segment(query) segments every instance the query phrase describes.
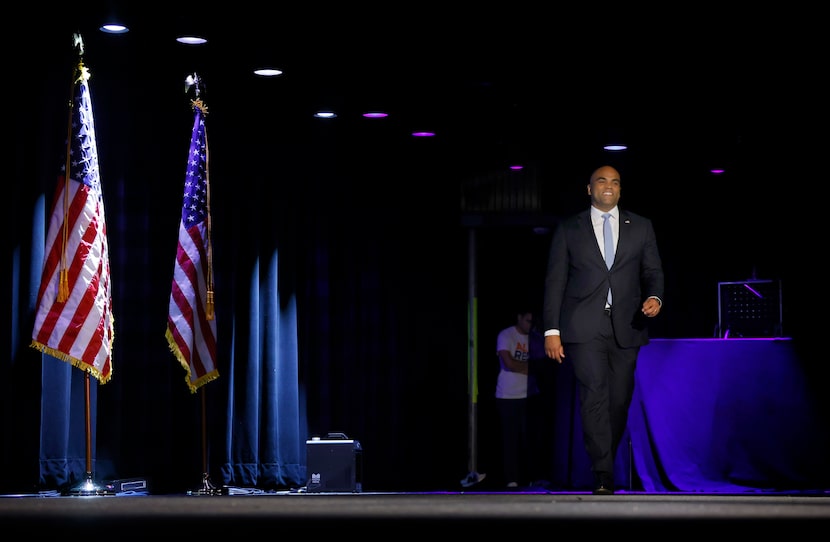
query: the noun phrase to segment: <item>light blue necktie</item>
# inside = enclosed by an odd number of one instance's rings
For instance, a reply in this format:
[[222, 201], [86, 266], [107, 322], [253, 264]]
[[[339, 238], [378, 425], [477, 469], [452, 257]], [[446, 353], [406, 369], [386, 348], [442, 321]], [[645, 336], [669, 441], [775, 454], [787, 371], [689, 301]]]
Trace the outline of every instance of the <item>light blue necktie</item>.
[[[604, 249], [606, 266], [610, 269], [613, 264], [615, 253], [615, 248], [613, 240], [613, 236], [610, 219], [611, 215], [610, 213], [604, 213], [602, 216], [604, 221], [603, 226]], [[608, 304], [612, 305], [612, 297], [610, 287], [609, 289], [607, 299]]]

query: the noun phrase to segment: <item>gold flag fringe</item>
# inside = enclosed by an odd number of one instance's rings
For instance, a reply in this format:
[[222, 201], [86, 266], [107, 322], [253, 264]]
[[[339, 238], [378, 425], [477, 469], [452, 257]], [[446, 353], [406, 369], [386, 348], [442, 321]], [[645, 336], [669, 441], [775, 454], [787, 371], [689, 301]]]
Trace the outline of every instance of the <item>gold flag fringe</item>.
[[37, 341], [33, 340], [29, 346], [42, 352], [65, 362], [69, 362], [73, 366], [89, 373], [97, 379], [102, 384], [106, 384], [112, 378], [112, 369], [109, 374], [105, 375], [95, 367], [83, 361], [47, 346]]
[[191, 104], [194, 109], [199, 109], [205, 117], [208, 113], [208, 109], [205, 103], [200, 99], [194, 99], [196, 100], [191, 100]]
[[218, 378], [219, 374], [217, 368], [196, 380], [195, 382], [191, 381], [192, 375], [190, 365], [188, 361], [182, 353], [175, 342], [172, 332], [168, 329], [165, 334], [168, 342], [169, 348], [185, 371], [185, 381], [192, 394], [196, 392], [199, 387]]

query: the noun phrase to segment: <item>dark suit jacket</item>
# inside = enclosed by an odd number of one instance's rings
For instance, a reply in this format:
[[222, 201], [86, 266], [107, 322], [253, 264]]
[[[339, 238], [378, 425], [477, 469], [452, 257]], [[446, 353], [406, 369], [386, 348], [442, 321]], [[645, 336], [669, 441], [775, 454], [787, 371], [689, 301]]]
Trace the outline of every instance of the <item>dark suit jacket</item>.
[[647, 319], [641, 312], [642, 303], [648, 296], [657, 296], [663, 300], [664, 276], [653, 226], [649, 219], [619, 208], [620, 213], [619, 236], [614, 263], [611, 269], [607, 269], [591, 223], [590, 208], [564, 220], [556, 228], [551, 242], [545, 288], [543, 319], [544, 330], [559, 328], [563, 343], [585, 342], [595, 337], [602, 318], [609, 282], [613, 293], [612, 317], [617, 341], [623, 348], [648, 344]]

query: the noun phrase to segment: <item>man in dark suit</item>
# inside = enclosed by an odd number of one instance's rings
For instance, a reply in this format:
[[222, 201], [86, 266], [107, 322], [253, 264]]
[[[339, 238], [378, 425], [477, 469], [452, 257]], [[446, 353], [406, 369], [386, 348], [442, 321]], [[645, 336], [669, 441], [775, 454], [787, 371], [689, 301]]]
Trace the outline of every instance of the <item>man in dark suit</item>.
[[[628, 410], [634, 390], [634, 374], [640, 347], [648, 343], [647, 319], [656, 316], [662, 308], [664, 277], [654, 230], [650, 219], [618, 208], [622, 183], [619, 172], [614, 167], [602, 166], [592, 173], [587, 189], [591, 202], [590, 208], [566, 219], [557, 226], [551, 242], [545, 285], [543, 316], [546, 355], [561, 364], [567, 355], [571, 361], [578, 384], [584, 444], [590, 458], [595, 481], [593, 494], [614, 494], [614, 463], [617, 449], [627, 424]], [[603, 213], [609, 213], [614, 247], [613, 263], [609, 266], [605, 260]]]

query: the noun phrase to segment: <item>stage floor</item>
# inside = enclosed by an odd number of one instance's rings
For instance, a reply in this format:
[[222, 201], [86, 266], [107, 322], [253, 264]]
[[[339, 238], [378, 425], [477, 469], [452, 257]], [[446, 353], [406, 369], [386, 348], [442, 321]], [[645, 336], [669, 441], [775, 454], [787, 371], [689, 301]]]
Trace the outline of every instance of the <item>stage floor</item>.
[[[338, 493], [268, 492], [229, 488], [228, 493], [171, 495], [122, 494], [85, 496], [52, 494], [0, 495], [0, 524], [6, 532], [48, 536], [90, 535], [118, 539], [138, 539], [157, 534], [181, 533], [185, 536], [267, 536], [288, 531], [295, 533], [340, 533], [372, 539], [418, 534], [445, 535], [450, 533], [435, 530], [456, 527], [465, 529], [465, 533], [493, 534], [493, 527], [552, 529], [579, 526], [593, 529], [638, 530], [641, 538], [664, 538], [667, 534], [714, 533], [713, 529], [741, 527], [740, 533], [770, 534], [769, 528], [830, 525], [830, 492], [787, 494], [712, 494], [619, 492], [610, 496], [594, 496], [589, 493], [571, 492], [522, 491], [518, 492]], [[808, 536], [804, 533], [792, 532], [797, 536]]]

